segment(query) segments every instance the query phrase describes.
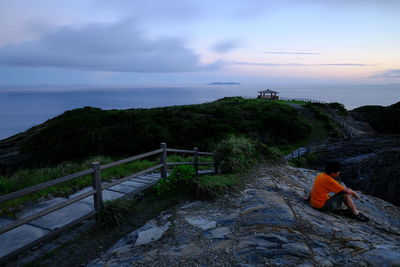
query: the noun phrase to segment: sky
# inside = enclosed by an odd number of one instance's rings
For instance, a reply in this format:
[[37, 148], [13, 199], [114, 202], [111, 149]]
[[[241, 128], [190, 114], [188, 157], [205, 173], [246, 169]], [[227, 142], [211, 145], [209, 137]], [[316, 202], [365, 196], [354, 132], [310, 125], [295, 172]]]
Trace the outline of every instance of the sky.
[[173, 85], [200, 84], [219, 81], [231, 81], [243, 83], [330, 84], [383, 84], [400, 82], [400, 1], [396, 0], [187, 0], [149, 0], [145, 1], [127, 0], [37, 0], [33, 1], [19, 0], [0, 0], [0, 87], [15, 85], [71, 85], [80, 84], [104, 86], [111, 85], [139, 85], [144, 84]]

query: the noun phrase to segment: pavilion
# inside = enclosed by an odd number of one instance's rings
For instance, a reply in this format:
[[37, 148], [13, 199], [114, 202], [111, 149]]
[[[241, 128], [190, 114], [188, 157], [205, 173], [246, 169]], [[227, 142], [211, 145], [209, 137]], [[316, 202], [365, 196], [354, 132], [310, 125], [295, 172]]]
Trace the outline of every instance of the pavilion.
[[259, 95], [256, 97], [259, 99], [279, 99], [279, 96], [277, 96], [278, 92], [273, 91], [269, 89], [261, 91], [258, 92]]

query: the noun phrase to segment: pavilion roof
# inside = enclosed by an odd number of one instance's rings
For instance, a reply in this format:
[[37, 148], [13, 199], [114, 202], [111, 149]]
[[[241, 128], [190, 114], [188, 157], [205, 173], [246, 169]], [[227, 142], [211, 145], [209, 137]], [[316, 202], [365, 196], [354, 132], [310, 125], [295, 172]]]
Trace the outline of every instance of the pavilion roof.
[[268, 89], [266, 90], [260, 91], [257, 93], [266, 93], [271, 94], [269, 93], [277, 94], [278, 92]]

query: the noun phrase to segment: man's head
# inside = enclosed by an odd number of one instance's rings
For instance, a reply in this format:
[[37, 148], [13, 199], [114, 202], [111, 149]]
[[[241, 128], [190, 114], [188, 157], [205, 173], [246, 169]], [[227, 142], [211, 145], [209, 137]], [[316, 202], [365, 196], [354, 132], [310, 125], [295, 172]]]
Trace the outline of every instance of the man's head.
[[334, 178], [338, 177], [340, 173], [340, 163], [338, 162], [327, 162], [325, 168], [325, 173], [329, 175]]

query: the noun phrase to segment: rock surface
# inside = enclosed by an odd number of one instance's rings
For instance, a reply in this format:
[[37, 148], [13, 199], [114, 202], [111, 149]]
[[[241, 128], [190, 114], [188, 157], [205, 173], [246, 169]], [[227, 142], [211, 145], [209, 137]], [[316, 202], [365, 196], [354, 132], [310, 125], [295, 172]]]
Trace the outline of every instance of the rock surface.
[[[380, 199], [361, 194], [361, 199], [355, 203], [371, 220], [365, 223], [331, 213], [322, 213], [313, 209], [304, 201], [305, 193], [310, 189], [317, 171], [283, 166], [261, 167], [255, 178], [246, 185], [246, 189], [234, 196], [227, 196], [214, 202], [194, 202], [170, 209], [120, 241], [99, 258], [92, 261], [88, 266], [400, 266], [400, 209]], [[155, 239], [147, 238], [147, 242], [138, 242], [146, 230], [157, 234]]]

